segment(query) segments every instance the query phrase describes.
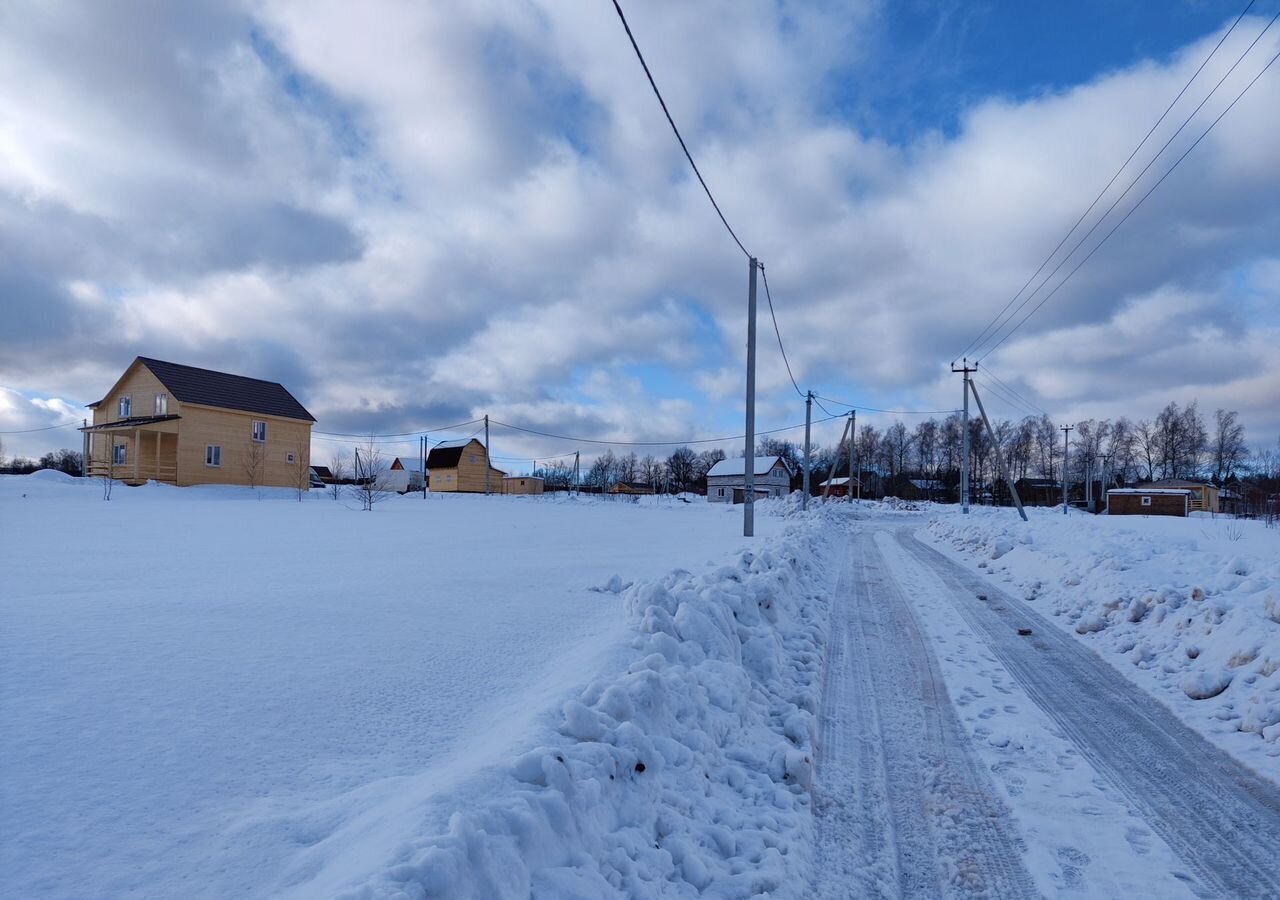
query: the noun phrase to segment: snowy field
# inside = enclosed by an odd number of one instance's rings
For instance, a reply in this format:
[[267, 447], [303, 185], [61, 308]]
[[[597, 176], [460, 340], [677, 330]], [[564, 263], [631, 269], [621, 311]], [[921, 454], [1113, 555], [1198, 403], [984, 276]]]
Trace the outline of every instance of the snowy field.
[[777, 888], [806, 864], [808, 784], [820, 665], [827, 545], [818, 522], [784, 517], [784, 504], [761, 504], [752, 552], [743, 552], [740, 510], [648, 498], [641, 505], [566, 498], [403, 497], [365, 513], [317, 494], [297, 503], [288, 492], [117, 486], [109, 504], [95, 485], [42, 473], [0, 479], [0, 755], [0, 880], [14, 897], [475, 896], [594, 897], [609, 884], [632, 895], [694, 896], [715, 877], [715, 896], [745, 896]]
[[1024, 525], [1012, 510], [975, 508], [967, 518], [951, 507], [933, 507], [927, 533], [939, 548], [970, 566], [1012, 586], [1011, 592], [1023, 598], [1165, 704], [1200, 733], [1260, 773], [1280, 783], [1280, 530], [1266, 528], [1261, 522], [1195, 516], [1188, 518], [1120, 516], [1110, 517], [1029, 508], [1030, 522]]

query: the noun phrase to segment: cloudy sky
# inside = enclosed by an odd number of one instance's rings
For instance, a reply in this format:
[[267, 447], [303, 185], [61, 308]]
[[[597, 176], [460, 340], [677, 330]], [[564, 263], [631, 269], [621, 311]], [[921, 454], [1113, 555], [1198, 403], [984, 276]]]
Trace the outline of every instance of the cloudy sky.
[[[0, 8], [0, 432], [78, 420], [136, 354], [283, 381], [330, 432], [405, 432], [483, 415], [558, 434], [653, 441], [741, 432], [747, 265], [693, 181], [609, 1], [72, 3], [17, 0]], [[672, 111], [731, 224], [766, 266], [792, 367], [801, 386], [850, 403], [889, 409], [949, 409], [961, 393], [947, 366], [1032, 275], [1238, 16], [1244, 0], [1034, 5], [988, 2], [630, 2], [623, 6]], [[1062, 417], [1151, 416], [1170, 399], [1238, 409], [1255, 444], [1280, 435], [1280, 76], [1277, 63], [1076, 275], [984, 362], [1031, 405]], [[1267, 31], [1064, 269], [1063, 277], [1280, 49], [1280, 24]], [[1267, 0], [1241, 21], [1064, 252], [1153, 157], [1280, 9]], [[759, 429], [804, 419], [766, 318], [761, 320]], [[543, 455], [575, 448], [576, 443], [494, 431], [497, 455]], [[8, 455], [79, 444], [74, 429], [3, 436]], [[1027, 411], [992, 395], [991, 412], [1014, 418]], [[316, 441], [321, 458], [342, 444]]]

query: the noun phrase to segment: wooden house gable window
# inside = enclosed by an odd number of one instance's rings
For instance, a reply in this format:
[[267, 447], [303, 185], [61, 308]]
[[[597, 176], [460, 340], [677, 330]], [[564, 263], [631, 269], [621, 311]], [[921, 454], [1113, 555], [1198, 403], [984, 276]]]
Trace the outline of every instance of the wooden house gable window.
[[124, 395], [119, 398], [118, 403], [118, 416], [122, 419], [128, 419], [131, 415], [131, 395]]
[[252, 439], [256, 442], [265, 442], [267, 438], [267, 423], [264, 421], [254, 421], [252, 424]]
[[206, 450], [206, 456], [205, 465], [209, 467], [221, 467], [221, 449], [220, 445], [207, 445]]
[[167, 394], [161, 393], [155, 395], [154, 414], [158, 416], [165, 415], [167, 414], [167, 402], [168, 398]]

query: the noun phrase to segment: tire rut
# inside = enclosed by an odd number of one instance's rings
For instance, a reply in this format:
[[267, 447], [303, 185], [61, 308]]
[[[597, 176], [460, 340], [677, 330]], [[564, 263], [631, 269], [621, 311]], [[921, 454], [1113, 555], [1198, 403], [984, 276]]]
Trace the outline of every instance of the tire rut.
[[919, 898], [965, 897], [1026, 898], [1038, 895], [1022, 861], [1023, 845], [991, 782], [969, 752], [968, 740], [946, 690], [936, 662], [911, 609], [868, 534], [856, 534], [837, 587], [828, 647], [818, 759], [819, 897], [861, 896]]
[[895, 535], [902, 547], [946, 585], [962, 616], [1038, 706], [1054, 720], [1079, 750], [1122, 794], [1213, 893], [1230, 898], [1280, 898], [1280, 790], [1187, 727], [1160, 703], [1038, 613], [900, 529]]

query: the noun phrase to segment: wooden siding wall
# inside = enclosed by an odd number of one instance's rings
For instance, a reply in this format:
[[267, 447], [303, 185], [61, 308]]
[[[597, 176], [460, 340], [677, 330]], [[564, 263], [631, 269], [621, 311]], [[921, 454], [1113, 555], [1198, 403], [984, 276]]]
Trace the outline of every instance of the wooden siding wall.
[[93, 424], [98, 425], [120, 420], [118, 409], [118, 399], [128, 394], [131, 398], [131, 415], [134, 417], [155, 415], [155, 395], [160, 394], [168, 394], [168, 403], [167, 414], [181, 414], [180, 405], [168, 390], [144, 364], [134, 364], [117, 387], [112, 391], [94, 411]]
[[[1186, 515], [1188, 500], [1185, 495], [1175, 494], [1120, 494], [1108, 496], [1108, 510], [1110, 515], [1153, 515], [1182, 517]], [[1151, 506], [1142, 506], [1142, 496], [1151, 496]]]
[[[252, 421], [266, 421], [267, 439], [264, 445], [259, 486], [295, 487], [300, 472], [308, 471], [310, 440], [312, 423], [301, 420], [187, 404], [183, 409], [178, 450], [178, 484], [183, 485], [206, 484], [229, 484], [248, 485], [249, 479], [245, 465], [252, 443]], [[221, 467], [212, 467], [204, 465], [207, 445], [221, 445]], [[295, 463], [287, 462], [288, 453], [296, 453]]]
[[516, 476], [503, 478], [502, 492], [509, 495], [522, 494], [544, 494], [544, 481], [538, 478]]

